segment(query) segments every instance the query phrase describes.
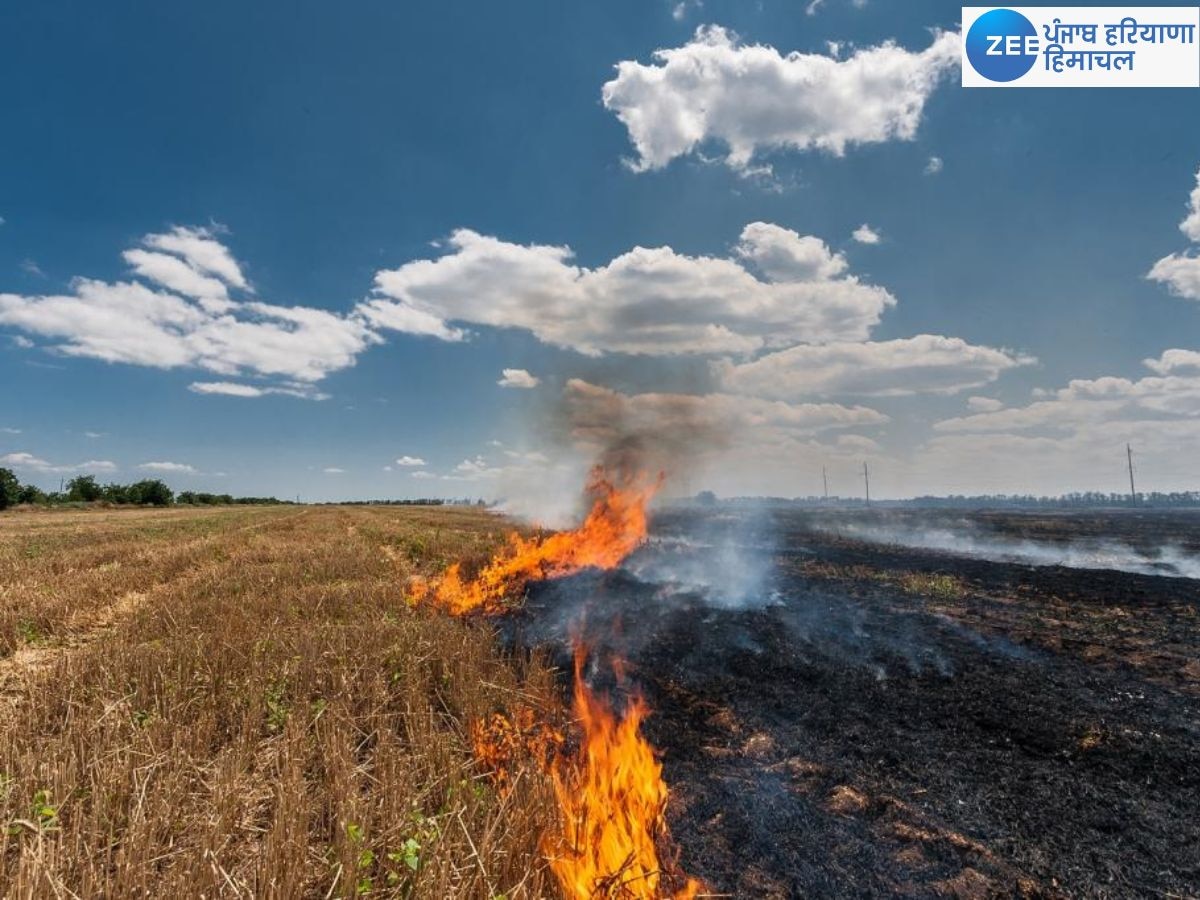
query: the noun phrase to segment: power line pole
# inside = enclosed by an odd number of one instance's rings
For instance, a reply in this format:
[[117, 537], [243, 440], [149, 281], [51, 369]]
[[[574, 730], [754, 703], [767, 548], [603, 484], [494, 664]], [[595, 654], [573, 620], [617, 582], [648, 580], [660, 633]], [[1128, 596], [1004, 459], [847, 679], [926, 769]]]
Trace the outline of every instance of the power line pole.
[[865, 494], [866, 506], [870, 507], [869, 476], [869, 472], [867, 462], [863, 461], [863, 471], [865, 490]]
[[1131, 445], [1127, 442], [1127, 457], [1130, 486], [1130, 495], [1131, 503], [1137, 503], [1137, 496], [1135, 487]]
[[828, 488], [827, 471], [825, 466], [823, 466], [822, 469], [824, 492], [824, 499], [827, 504], [829, 497]]

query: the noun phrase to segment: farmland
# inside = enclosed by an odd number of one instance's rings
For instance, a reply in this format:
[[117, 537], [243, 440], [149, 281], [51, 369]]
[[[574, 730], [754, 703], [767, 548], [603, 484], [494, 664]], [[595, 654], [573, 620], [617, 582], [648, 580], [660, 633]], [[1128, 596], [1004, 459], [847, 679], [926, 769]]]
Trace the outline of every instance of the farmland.
[[[568, 762], [581, 744], [579, 682], [570, 712], [572, 647], [588, 649], [580, 672], [601, 709], [648, 711], [640, 732], [662, 765], [667, 833], [652, 795], [641, 822], [659, 851], [635, 878], [620, 860], [579, 880], [571, 897], [731, 896], [1098, 897], [1196, 896], [1200, 751], [1199, 591], [1191, 572], [1200, 542], [1200, 519], [1181, 513], [935, 515], [854, 511], [660, 509], [647, 524], [609, 496], [577, 531], [508, 542], [509, 523], [476, 509], [377, 507], [272, 507], [145, 511], [15, 512], [0, 518], [3, 857], [0, 879], [11, 896], [558, 898], [576, 852], [563, 815], [574, 799], [572, 770], [547, 766], [547, 746]], [[576, 824], [613, 814], [625, 793], [584, 808]], [[570, 571], [546, 569], [551, 550], [573, 559]], [[476, 574], [494, 573], [495, 596], [478, 593]], [[620, 558], [598, 553], [613, 536], [622, 540]], [[478, 605], [463, 618], [447, 614], [466, 598]], [[499, 726], [481, 745], [480, 722]]]
[[541, 897], [548, 892], [537, 846], [550, 810], [540, 774], [519, 770], [502, 798], [472, 758], [469, 723], [520, 703], [553, 718], [558, 702], [549, 671], [533, 657], [500, 657], [489, 628], [407, 608], [403, 588], [408, 576], [486, 554], [502, 535], [496, 519], [474, 511], [266, 507], [249, 509], [20, 513], [0, 517], [0, 720], [0, 812], [7, 826], [0, 840], [0, 880], [9, 896], [350, 896], [384, 892], [413, 897]]

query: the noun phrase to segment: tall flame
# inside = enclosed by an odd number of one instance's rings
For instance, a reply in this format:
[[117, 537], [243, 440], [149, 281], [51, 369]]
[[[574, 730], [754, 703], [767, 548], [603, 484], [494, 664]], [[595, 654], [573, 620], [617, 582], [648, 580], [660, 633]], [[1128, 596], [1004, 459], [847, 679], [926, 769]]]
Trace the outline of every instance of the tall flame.
[[576, 647], [573, 708], [583, 730], [583, 741], [577, 759], [556, 758], [550, 772], [562, 817], [562, 830], [543, 841], [551, 868], [568, 900], [648, 900], [667, 897], [684, 900], [696, 897], [702, 884], [689, 878], [679, 890], [671, 891], [664, 882], [673, 880], [660, 862], [658, 845], [669, 838], [664, 814], [669, 793], [653, 749], [640, 733], [640, 725], [650, 711], [642, 698], [636, 696], [619, 720], [607, 700], [596, 696], [583, 680], [584, 649]]
[[506, 599], [518, 596], [528, 582], [567, 575], [591, 567], [606, 569], [614, 568], [645, 539], [647, 528], [646, 506], [660, 487], [662, 479], [640, 475], [617, 479], [608, 476], [600, 466], [591, 470], [587, 492], [594, 502], [579, 528], [542, 537], [524, 538], [515, 533], [510, 536], [508, 544], [470, 580], [464, 580], [459, 563], [452, 564], [432, 587], [416, 583], [411, 589], [414, 600], [431, 599], [438, 606], [456, 616], [474, 611], [498, 612]]

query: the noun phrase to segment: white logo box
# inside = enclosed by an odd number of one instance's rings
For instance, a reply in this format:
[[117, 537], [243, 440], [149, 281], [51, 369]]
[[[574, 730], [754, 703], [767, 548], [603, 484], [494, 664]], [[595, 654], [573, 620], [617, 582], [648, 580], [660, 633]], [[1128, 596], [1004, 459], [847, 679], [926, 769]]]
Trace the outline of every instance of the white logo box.
[[[1004, 7], [963, 7], [962, 12], [962, 86], [1004, 88], [1037, 87], [1200, 87], [1200, 7], [1156, 7], [1134, 6], [1091, 7], [1044, 7], [1012, 6]], [[1036, 29], [1037, 57], [1029, 71], [1010, 82], [991, 81], [975, 70], [967, 54], [967, 38], [977, 18], [994, 9], [1008, 9], [1024, 15]], [[1190, 42], [1182, 39], [1191, 25]], [[1131, 52], [1132, 58], [1116, 59]], [[1047, 38], [1060, 37], [1058, 43]]]

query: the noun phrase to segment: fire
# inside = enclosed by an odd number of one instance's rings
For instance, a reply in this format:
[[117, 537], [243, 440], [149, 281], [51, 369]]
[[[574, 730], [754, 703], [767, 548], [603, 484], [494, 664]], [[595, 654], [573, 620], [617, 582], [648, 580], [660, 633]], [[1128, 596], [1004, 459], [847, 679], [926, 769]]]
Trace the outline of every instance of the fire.
[[645, 539], [647, 531], [647, 505], [660, 487], [662, 479], [638, 475], [618, 479], [608, 476], [601, 467], [595, 467], [590, 474], [587, 492], [593, 503], [582, 524], [574, 530], [527, 538], [512, 534], [507, 545], [470, 580], [464, 580], [459, 563], [452, 564], [433, 586], [415, 582], [410, 591], [414, 600], [429, 599], [455, 616], [477, 611], [502, 612], [505, 599], [519, 596], [528, 582], [563, 576], [591, 567], [606, 569], [614, 568]]
[[582, 744], [577, 759], [556, 758], [549, 771], [562, 816], [562, 831], [547, 838], [544, 846], [552, 870], [569, 900], [638, 900], [669, 897], [684, 900], [696, 897], [702, 885], [692, 878], [674, 892], [665, 883], [675, 874], [660, 863], [659, 844], [669, 838], [664, 814], [669, 794], [653, 749], [640, 733], [640, 725], [650, 711], [644, 701], [636, 696], [619, 720], [609, 703], [592, 692], [581, 675], [586, 652], [576, 648], [573, 709], [583, 728]]
[[491, 717], [473, 722], [470, 729], [475, 758], [487, 769], [501, 796], [506, 796], [512, 789], [514, 782], [514, 771], [524, 760], [532, 759], [544, 768], [552, 753], [563, 744], [564, 737], [546, 722], [539, 720], [531, 707], [521, 705], [510, 714], [495, 712]]

